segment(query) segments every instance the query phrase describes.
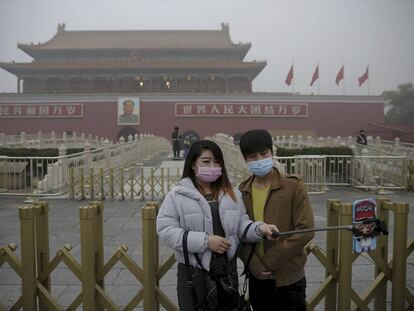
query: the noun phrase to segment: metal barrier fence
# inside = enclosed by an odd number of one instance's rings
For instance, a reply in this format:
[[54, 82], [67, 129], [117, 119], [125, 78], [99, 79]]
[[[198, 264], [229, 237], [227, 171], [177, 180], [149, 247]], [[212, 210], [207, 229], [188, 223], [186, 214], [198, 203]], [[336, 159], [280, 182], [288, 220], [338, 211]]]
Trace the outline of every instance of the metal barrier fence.
[[[409, 207], [408, 203], [397, 203], [384, 199], [379, 199], [376, 204], [380, 220], [389, 225], [389, 212], [392, 212], [394, 221], [393, 226], [394, 232], [390, 233], [393, 237], [392, 259], [388, 261], [388, 237], [382, 235], [377, 237], [377, 249], [367, 253], [374, 263], [375, 267], [375, 274], [372, 281], [361, 295], [352, 289], [352, 264], [360, 255], [352, 252], [352, 233], [348, 231], [328, 231], [326, 242], [326, 250], [324, 251], [312, 241], [308, 244], [307, 249], [309, 253], [313, 253], [325, 269], [325, 279], [322, 284], [311, 296], [307, 302], [307, 309], [312, 310], [325, 298], [325, 310], [373, 310], [378, 311], [387, 309], [386, 302], [388, 280], [392, 283], [391, 296], [391, 310], [406, 310], [405, 304], [407, 300], [410, 308], [414, 307], [414, 297], [406, 285], [406, 277], [407, 259], [414, 250], [414, 240], [408, 242], [407, 236]], [[341, 202], [337, 200], [328, 200], [327, 205], [327, 226], [339, 226], [352, 224], [352, 204]], [[369, 305], [373, 301], [373, 308]]]
[[82, 168], [72, 168], [69, 172], [69, 198], [85, 199], [87, 198], [91, 200], [98, 199], [103, 200], [107, 198], [111, 199], [118, 198], [122, 200], [128, 198], [132, 200], [138, 198], [142, 200], [151, 199], [151, 200], [164, 198], [167, 193], [181, 180], [182, 168], [145, 167], [132, 165], [132, 166], [106, 170], [102, 168], [95, 170], [91, 168], [87, 172]]
[[[362, 156], [300, 155], [301, 156], [283, 157], [273, 157], [274, 164], [281, 171], [288, 174], [296, 174], [302, 177], [309, 193], [321, 193], [326, 191], [328, 187], [337, 185], [352, 186], [359, 188], [376, 190], [380, 191], [384, 189], [407, 189], [407, 180], [409, 180], [409, 173], [407, 167], [407, 160], [405, 156], [374, 156], [362, 155]], [[236, 184], [240, 182], [248, 176], [247, 167], [238, 147], [235, 146], [232, 138], [222, 134], [218, 134], [213, 138], [223, 151], [226, 164], [233, 173], [231, 177]]]
[[[76, 310], [83, 303], [83, 310], [121, 310], [105, 291], [105, 277], [117, 263], [121, 262], [142, 285], [141, 289], [126, 303], [122, 310], [131, 310], [142, 302], [144, 311], [155, 311], [161, 305], [167, 310], [178, 310], [178, 308], [160, 288], [160, 281], [175, 262], [173, 254], [161, 265], [159, 258], [159, 243], [156, 233], [156, 218], [159, 202], [147, 202], [141, 210], [143, 264], [141, 268], [128, 254], [128, 247], [122, 244], [105, 264], [104, 262], [103, 223], [103, 202], [92, 202], [79, 209], [80, 225], [81, 257], [80, 263], [71, 253], [73, 246], [67, 244], [57, 251], [56, 255], [51, 260], [49, 252], [48, 202], [39, 202], [35, 204], [19, 207], [21, 242], [21, 260], [15, 255], [16, 245], [12, 243], [0, 249], [0, 267], [6, 262], [22, 280], [22, 295], [10, 309], [30, 311], [41, 310], [65, 310], [65, 309], [52, 294], [51, 275], [58, 265], [64, 264], [81, 283], [82, 291], [70, 304], [66, 310]], [[380, 218], [388, 224], [390, 211], [393, 215], [394, 223], [392, 260], [388, 261], [388, 240], [385, 236], [378, 237], [377, 249], [368, 253], [376, 265], [373, 280], [364, 293], [358, 294], [352, 288], [352, 263], [359, 255], [352, 253], [352, 233], [348, 231], [331, 231], [327, 232], [326, 250], [324, 251], [312, 241], [306, 247], [307, 251], [315, 256], [325, 268], [326, 277], [319, 288], [307, 299], [307, 310], [313, 310], [325, 297], [325, 310], [335, 310], [346, 311], [351, 310], [351, 306], [360, 310], [370, 310], [370, 303], [374, 299], [374, 310], [386, 310], [387, 281], [391, 281], [391, 310], [404, 310], [406, 301], [410, 307], [414, 307], [414, 297], [406, 285], [406, 273], [407, 257], [414, 251], [414, 241], [407, 243], [407, 223], [409, 208], [408, 203], [396, 203], [383, 199], [377, 202]], [[328, 226], [347, 225], [352, 224], [352, 205], [331, 199], [327, 204]], [[0, 302], [0, 310], [6, 309]]]
[[[414, 157], [414, 144], [410, 143], [402, 143], [397, 136], [393, 141], [382, 140], [379, 136], [375, 138], [368, 136], [368, 146], [364, 146], [356, 144], [356, 138], [351, 136], [345, 137], [338, 136], [336, 137], [315, 137], [311, 136], [303, 137], [300, 135], [296, 136], [290, 135], [288, 136], [285, 135], [281, 136], [277, 136], [273, 138], [275, 145], [280, 147], [291, 148], [316, 147], [346, 146], [359, 149], [368, 147], [369, 151], [377, 152], [377, 154], [369, 154], [372, 155], [401, 155]], [[360, 152], [356, 153], [360, 155]]]
[[73, 169], [74, 177], [78, 178], [82, 168], [85, 175], [92, 169], [97, 173], [100, 168], [116, 168], [142, 162], [144, 159], [161, 151], [170, 151], [170, 143], [165, 138], [148, 135], [141, 135], [133, 140], [126, 142], [122, 141], [118, 144], [94, 150], [88, 150], [84, 152], [70, 155], [62, 155], [58, 157], [0, 157], [0, 193], [6, 194], [23, 195], [60, 195], [68, 192], [69, 178], [69, 171]]

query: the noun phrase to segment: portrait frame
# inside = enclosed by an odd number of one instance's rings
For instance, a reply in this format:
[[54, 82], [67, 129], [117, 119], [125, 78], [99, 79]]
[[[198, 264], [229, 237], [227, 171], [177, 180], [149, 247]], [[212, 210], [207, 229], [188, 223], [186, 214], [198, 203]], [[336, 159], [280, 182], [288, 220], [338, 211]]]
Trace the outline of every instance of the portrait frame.
[[[117, 124], [120, 125], [140, 125], [140, 98], [136, 97], [119, 97], [117, 103]], [[125, 109], [124, 108], [124, 102], [128, 102], [128, 101], [133, 103], [133, 108], [132, 113], [126, 113]], [[130, 107], [131, 103], [127, 103], [125, 104], [130, 106], [126, 109], [131, 109]]]

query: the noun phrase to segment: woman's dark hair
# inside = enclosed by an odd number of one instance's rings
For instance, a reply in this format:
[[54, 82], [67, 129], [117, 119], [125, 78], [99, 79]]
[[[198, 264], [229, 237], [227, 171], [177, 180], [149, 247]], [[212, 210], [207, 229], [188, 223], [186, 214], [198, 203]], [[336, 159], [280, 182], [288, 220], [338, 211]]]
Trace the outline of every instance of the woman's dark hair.
[[199, 140], [201, 141], [194, 142], [191, 146], [185, 161], [184, 166], [182, 177], [183, 178], [189, 177], [192, 181], [196, 188], [202, 193], [202, 189], [198, 183], [197, 184], [195, 173], [192, 167], [194, 163], [201, 155], [204, 150], [210, 150], [212, 153], [215, 159], [220, 165], [222, 169], [220, 177], [216, 181], [212, 183], [212, 192], [213, 198], [217, 199], [220, 192], [221, 191], [228, 194], [236, 203], [237, 200], [233, 188], [229, 180], [226, 169], [222, 152], [220, 148], [217, 144], [212, 141], [208, 140]]
[[250, 130], [244, 133], [240, 138], [239, 146], [242, 154], [245, 159], [249, 155], [253, 153], [265, 151], [269, 148], [273, 155], [273, 142], [272, 138], [270, 134], [267, 130], [261, 129], [253, 129], [255, 130]]

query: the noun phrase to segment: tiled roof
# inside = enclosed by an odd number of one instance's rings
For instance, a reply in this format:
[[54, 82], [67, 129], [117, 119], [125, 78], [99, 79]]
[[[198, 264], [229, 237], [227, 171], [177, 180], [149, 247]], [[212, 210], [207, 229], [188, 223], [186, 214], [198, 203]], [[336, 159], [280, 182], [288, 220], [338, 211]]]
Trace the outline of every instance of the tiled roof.
[[66, 31], [63, 25], [59, 25], [58, 31], [54, 37], [47, 42], [42, 44], [19, 44], [19, 48], [26, 50], [31, 49], [35, 50], [50, 49], [148, 49], [219, 49], [234, 48], [243, 44], [234, 44], [231, 40], [229, 33], [229, 29], [226, 24], [222, 24], [222, 30], [123, 30], [101, 31]]
[[27, 63], [0, 63], [0, 67], [12, 73], [23, 73], [27, 71], [34, 72], [45, 72], [50, 70], [55, 71], [75, 71], [79, 72], [83, 71], [92, 70], [102, 71], [109, 70], [111, 71], [116, 70], [128, 71], [129, 72], [135, 70], [161, 70], [165, 69], [172, 70], [189, 70], [208, 69], [221, 71], [223, 69], [243, 71], [258, 70], [262, 70], [265, 66], [267, 62], [208, 62], [186, 63], [151, 63], [127, 61], [112, 61], [108, 62], [98, 61], [90, 61], [88, 62], [72, 62], [68, 63], [60, 62], [49, 62], [41, 63], [37, 62]]

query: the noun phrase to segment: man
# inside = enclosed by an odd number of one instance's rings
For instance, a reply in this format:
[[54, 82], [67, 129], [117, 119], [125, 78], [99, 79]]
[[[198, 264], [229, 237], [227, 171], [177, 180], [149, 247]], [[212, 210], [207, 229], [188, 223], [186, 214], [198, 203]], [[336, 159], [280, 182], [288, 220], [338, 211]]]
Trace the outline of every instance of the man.
[[[273, 143], [271, 135], [265, 130], [249, 130], [241, 136], [239, 146], [252, 176], [243, 182], [239, 186], [247, 212], [252, 220], [275, 224], [280, 232], [310, 228], [314, 227], [313, 211], [309, 203], [306, 190], [302, 181], [299, 177], [292, 175], [283, 175], [273, 164]], [[253, 247], [255, 247], [249, 266], [250, 275], [249, 280], [249, 296], [254, 310], [306, 310], [306, 282], [304, 268], [306, 262], [305, 245], [313, 238], [314, 233], [292, 235], [272, 241], [266, 240], [255, 245], [247, 244], [243, 247], [241, 256], [245, 264]]]
[[365, 131], [361, 129], [359, 132], [359, 136], [357, 138], [357, 143], [363, 145], [367, 145], [367, 137]]
[[133, 100], [127, 99], [122, 103], [123, 107], [123, 113], [119, 117], [118, 123], [123, 124], [135, 124], [139, 123], [138, 115], [137, 115], [133, 113], [135, 108], [135, 103]]
[[181, 138], [182, 136], [178, 126], [177, 126], [173, 128], [175, 129], [174, 130], [171, 136], [173, 143], [173, 156], [174, 158], [178, 158], [180, 157], [181, 143]]

